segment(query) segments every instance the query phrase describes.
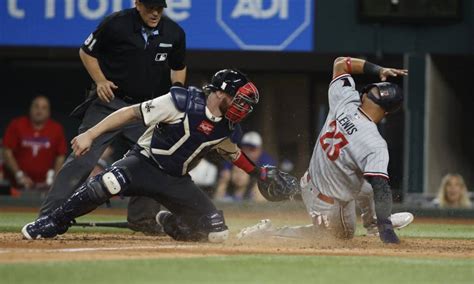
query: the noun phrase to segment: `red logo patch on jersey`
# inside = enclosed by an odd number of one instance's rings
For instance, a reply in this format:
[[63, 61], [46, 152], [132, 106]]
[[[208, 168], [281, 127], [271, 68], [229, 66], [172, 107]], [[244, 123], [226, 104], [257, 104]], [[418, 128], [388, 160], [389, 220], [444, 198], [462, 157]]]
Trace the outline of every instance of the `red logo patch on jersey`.
[[197, 129], [201, 132], [207, 135], [210, 135], [214, 129], [214, 124], [211, 123], [211, 122], [204, 120], [199, 124], [199, 125]]

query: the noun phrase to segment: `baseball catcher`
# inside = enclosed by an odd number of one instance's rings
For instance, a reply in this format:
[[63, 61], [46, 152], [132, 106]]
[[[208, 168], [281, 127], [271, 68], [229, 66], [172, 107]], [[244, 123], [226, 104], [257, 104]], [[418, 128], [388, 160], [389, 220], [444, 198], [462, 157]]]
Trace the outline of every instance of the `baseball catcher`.
[[214, 149], [249, 174], [255, 176], [266, 186], [263, 193], [271, 199], [279, 200], [290, 197], [298, 191], [297, 182], [273, 167], [256, 167], [240, 150], [236, 144], [241, 134], [239, 123], [249, 115], [259, 100], [259, 94], [255, 85], [243, 74], [236, 70], [226, 69], [218, 72], [212, 77], [211, 84], [204, 87], [204, 91], [194, 88], [173, 87], [168, 94], [145, 102], [117, 110], [93, 127], [72, 140], [72, 147], [75, 155], [80, 156], [88, 152], [95, 138], [102, 134], [124, 126], [128, 123], [141, 120], [148, 128], [135, 145], [122, 159], [114, 163], [112, 167], [86, 181], [58, 208], [52, 212], [23, 227], [22, 234], [26, 239], [50, 238], [65, 233], [77, 217], [87, 214], [115, 195], [132, 196], [148, 196], [163, 204], [169, 211], [160, 211], [155, 218], [169, 236], [179, 241], [199, 241], [222, 242], [228, 238], [228, 229], [224, 220], [223, 212], [217, 209], [205, 193], [195, 185], [188, 173], [200, 160], [205, 154]]

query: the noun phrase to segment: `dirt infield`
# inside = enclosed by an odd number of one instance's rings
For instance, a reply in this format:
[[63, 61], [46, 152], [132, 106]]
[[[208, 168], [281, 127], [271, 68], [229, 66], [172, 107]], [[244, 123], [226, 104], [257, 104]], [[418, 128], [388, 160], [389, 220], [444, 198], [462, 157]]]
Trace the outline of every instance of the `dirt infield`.
[[237, 255], [260, 254], [317, 255], [370, 256], [388, 256], [437, 258], [441, 257], [452, 258], [474, 258], [474, 240], [420, 239], [411, 238], [403, 240], [402, 244], [398, 246], [389, 246], [381, 244], [377, 237], [358, 237], [350, 241], [327, 241], [323, 242], [281, 239], [242, 241], [232, 238], [224, 244], [186, 243], [174, 241], [167, 237], [151, 237], [138, 234], [101, 234], [97, 233], [85, 234], [68, 234], [52, 240], [27, 241], [22, 239], [21, 235], [17, 233], [1, 233], [0, 238], [0, 263], [37, 262], [69, 260], [139, 259], [148, 258], [169, 258]]
[[[233, 231], [229, 240], [223, 244], [191, 243], [177, 242], [168, 237], [155, 237], [145, 236], [140, 233], [131, 234], [127, 231], [102, 233], [92, 231], [85, 233], [68, 233], [53, 240], [39, 240], [33, 241], [23, 240], [21, 233], [0, 233], [0, 263], [40, 262], [69, 260], [67, 261], [118, 259], [173, 258], [211, 256], [243, 255], [260, 254], [313, 255], [372, 256], [389, 256], [435, 258], [474, 258], [474, 239], [402, 238], [402, 243], [398, 246], [382, 244], [377, 237], [357, 237], [350, 241], [324, 240], [269, 239], [240, 241], [235, 238], [235, 231]], [[237, 211], [227, 214], [235, 220], [244, 220], [244, 223], [253, 224], [261, 218], [271, 214], [260, 212]], [[415, 223], [421, 224], [428, 223], [474, 225], [474, 219], [439, 219], [417, 218]], [[307, 216], [302, 212], [294, 212], [290, 214], [281, 212], [281, 214], [271, 213], [279, 217], [284, 224], [291, 224], [296, 221], [307, 222]], [[123, 210], [103, 210], [99, 214], [125, 215]], [[9, 212], [30, 212], [23, 208], [8, 210]]]

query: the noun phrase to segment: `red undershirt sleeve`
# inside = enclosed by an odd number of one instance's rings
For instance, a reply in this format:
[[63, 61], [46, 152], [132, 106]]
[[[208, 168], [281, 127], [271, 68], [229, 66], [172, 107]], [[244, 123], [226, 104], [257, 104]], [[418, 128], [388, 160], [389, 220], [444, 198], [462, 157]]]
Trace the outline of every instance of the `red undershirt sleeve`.
[[233, 161], [233, 164], [238, 167], [245, 171], [245, 172], [249, 174], [253, 172], [254, 171], [256, 167], [254, 163], [242, 152], [240, 152], [240, 154], [238, 158]]

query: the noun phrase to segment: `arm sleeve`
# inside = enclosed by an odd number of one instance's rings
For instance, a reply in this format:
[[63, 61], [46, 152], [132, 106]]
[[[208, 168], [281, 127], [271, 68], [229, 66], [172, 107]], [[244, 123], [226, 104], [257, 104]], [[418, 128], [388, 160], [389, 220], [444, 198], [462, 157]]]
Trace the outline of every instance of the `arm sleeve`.
[[382, 177], [378, 176], [371, 177], [366, 178], [372, 186], [374, 194], [375, 212], [378, 220], [386, 220], [390, 217], [392, 208], [392, 195], [390, 187], [388, 183], [388, 180]]
[[3, 146], [12, 150], [15, 150], [19, 145], [19, 140], [20, 140], [17, 129], [15, 120], [13, 120], [8, 126], [5, 132], [3, 139]]
[[344, 102], [353, 101], [359, 101], [360, 99], [359, 94], [355, 87], [355, 83], [351, 75], [346, 73], [339, 76], [333, 79], [329, 85], [328, 96], [329, 107], [332, 109], [336, 108], [339, 105]]
[[186, 67], [185, 61], [186, 55], [186, 37], [185, 33], [181, 28], [179, 35], [177, 43], [175, 44], [171, 53], [169, 57], [168, 63], [170, 68], [173, 70], [181, 70]]
[[111, 38], [107, 35], [109, 34], [111, 15], [102, 21], [98, 26], [95, 31], [90, 34], [86, 39], [81, 47], [82, 50], [87, 54], [93, 57], [97, 58], [102, 51], [103, 48]]
[[145, 126], [149, 126], [163, 122], [171, 122], [176, 120], [183, 116], [183, 112], [180, 112], [175, 106], [170, 93], [162, 96], [151, 100], [146, 101], [140, 104], [140, 111], [142, 115], [143, 122]]
[[228, 138], [221, 143], [217, 145], [217, 151], [220, 155], [229, 160], [236, 166], [243, 170], [247, 173], [251, 175], [257, 173], [256, 169], [256, 165], [246, 156], [236, 144], [232, 142], [230, 138]]

